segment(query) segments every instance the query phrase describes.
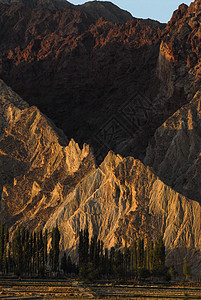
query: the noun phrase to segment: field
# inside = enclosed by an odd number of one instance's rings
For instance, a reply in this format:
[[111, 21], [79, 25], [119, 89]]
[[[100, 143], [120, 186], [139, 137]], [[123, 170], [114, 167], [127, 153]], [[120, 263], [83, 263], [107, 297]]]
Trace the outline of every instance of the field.
[[7, 280], [0, 280], [0, 299], [77, 299], [89, 298], [96, 299], [135, 299], [139, 300], [144, 299], [150, 300], [155, 299], [201, 299], [201, 284], [190, 284], [180, 285], [174, 284], [169, 285], [159, 284], [139, 284], [131, 282], [125, 282], [105, 281], [93, 283], [86, 283], [74, 280], [47, 281], [37, 280]]

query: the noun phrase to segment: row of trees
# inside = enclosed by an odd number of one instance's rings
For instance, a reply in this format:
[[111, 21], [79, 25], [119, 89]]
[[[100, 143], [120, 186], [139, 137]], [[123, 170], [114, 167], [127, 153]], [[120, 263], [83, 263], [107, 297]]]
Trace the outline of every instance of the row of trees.
[[48, 256], [47, 250], [48, 234], [47, 229], [43, 235], [42, 231], [32, 233], [28, 230], [23, 227], [18, 227], [14, 234], [11, 242], [9, 242], [9, 235], [7, 226], [2, 224], [0, 227], [0, 271], [4, 274], [11, 273], [15, 273], [16, 275], [39, 276], [45, 276], [48, 270], [50, 273], [59, 271], [59, 247], [60, 235], [58, 227], [53, 228], [51, 235], [52, 239], [50, 252]]
[[[88, 229], [81, 230], [79, 234], [79, 247], [78, 249], [79, 261], [77, 265], [71, 261], [71, 257], [64, 252], [60, 260], [60, 253], [59, 245], [60, 239], [60, 233], [57, 226], [53, 228], [51, 233], [39, 231], [40, 232], [31, 232], [23, 227], [18, 227], [15, 232], [11, 242], [9, 239], [9, 232], [7, 225], [0, 225], [0, 272], [4, 274], [13, 273], [17, 275], [30, 277], [37, 276], [42, 277], [51, 276], [60, 272], [61, 269], [64, 274], [73, 273], [92, 280], [102, 277], [134, 277], [138, 279], [148, 276], [163, 276], [168, 277], [168, 271], [165, 265], [165, 247], [161, 236], [156, 242], [145, 243], [144, 239], [140, 238], [133, 242], [132, 247], [128, 248], [126, 244], [122, 250], [117, 250], [113, 247], [109, 250], [105, 248], [103, 242], [94, 235], [89, 242], [89, 234]], [[190, 275], [190, 269], [189, 264], [185, 261], [183, 273], [188, 279]], [[174, 268], [170, 268], [169, 273], [173, 278], [175, 273]], [[51, 235], [51, 244], [48, 252], [48, 239]]]
[[89, 241], [89, 234], [87, 229], [84, 230], [80, 232], [79, 237], [79, 272], [81, 276], [86, 277], [90, 279], [94, 278], [98, 278], [102, 276], [114, 275], [121, 276], [132, 276], [138, 278], [150, 275], [163, 275], [167, 276], [167, 269], [165, 266], [165, 247], [161, 236], [155, 244], [151, 241], [150, 243], [145, 245], [145, 240], [140, 238], [134, 242], [132, 247], [129, 249], [126, 244], [123, 251], [112, 248], [108, 252], [108, 249], [103, 247], [103, 242], [99, 240], [96, 235], [92, 237], [90, 244]]

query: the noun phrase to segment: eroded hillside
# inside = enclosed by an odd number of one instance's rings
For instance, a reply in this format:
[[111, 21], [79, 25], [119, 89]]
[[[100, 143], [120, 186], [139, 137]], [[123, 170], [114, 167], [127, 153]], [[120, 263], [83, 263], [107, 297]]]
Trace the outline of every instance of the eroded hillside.
[[199, 203], [176, 192], [164, 183], [147, 167], [141, 162], [132, 157], [124, 158], [110, 151], [100, 166], [96, 167], [94, 157], [89, 146], [85, 144], [82, 150], [72, 139], [69, 143], [63, 134], [35, 107], [30, 107], [24, 102], [1, 81], [1, 95], [0, 110], [6, 121], [1, 129], [0, 152], [0, 164], [1, 203], [0, 218], [10, 226], [11, 233], [20, 224], [32, 230], [47, 228], [49, 232], [57, 223], [61, 233], [60, 249], [67, 250], [75, 260], [79, 231], [87, 226], [91, 237], [95, 233], [103, 241], [105, 246], [109, 248], [113, 246], [120, 247], [127, 242], [130, 247], [136, 238], [141, 237], [148, 241], [157, 239], [161, 234], [164, 238], [167, 252], [167, 263], [169, 264], [173, 261], [179, 269], [185, 256], [191, 262], [194, 274], [199, 271], [201, 260], [200, 256], [201, 244], [200, 238], [201, 234], [200, 221], [201, 207]]

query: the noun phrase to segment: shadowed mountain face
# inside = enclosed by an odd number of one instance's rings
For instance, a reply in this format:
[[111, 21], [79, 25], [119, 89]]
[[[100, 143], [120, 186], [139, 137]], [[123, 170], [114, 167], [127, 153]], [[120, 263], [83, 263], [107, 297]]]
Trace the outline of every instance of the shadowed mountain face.
[[86, 2], [85, 4], [81, 5], [74, 5], [69, 2], [65, 0], [0, 0], [0, 3], [5, 4], [11, 6], [21, 4], [25, 5], [25, 6], [33, 9], [38, 8], [42, 8], [50, 10], [61, 10], [66, 8], [69, 9], [78, 10], [83, 11], [90, 15], [97, 20], [100, 18], [104, 18], [104, 20], [112, 22], [118, 24], [124, 23], [132, 18], [132, 15], [128, 12], [119, 8], [119, 7], [108, 1], [94, 1]]
[[90, 1], [82, 5], [74, 6], [76, 8], [84, 11], [92, 16], [97, 19], [102, 18], [104, 18], [104, 20], [112, 22], [112, 23], [121, 24], [125, 23], [132, 18], [132, 15], [128, 12], [121, 9], [119, 7], [108, 1]]
[[[0, 76], [29, 103], [36, 105], [62, 129], [68, 137], [72, 137], [81, 143], [87, 142], [94, 147], [98, 161], [102, 161], [110, 148], [125, 155], [132, 153], [138, 155], [144, 152], [147, 141], [147, 137], [158, 125], [158, 120], [152, 116], [158, 116], [158, 110], [154, 105], [153, 98], [157, 92], [157, 80], [155, 73], [159, 50], [161, 30], [164, 26], [154, 21], [133, 19], [122, 25], [116, 25], [101, 19], [97, 20], [89, 14], [73, 9], [49, 10], [42, 8], [33, 8], [20, 4], [8, 6], [1, 4], [0, 9]], [[110, 8], [111, 4], [100, 2], [102, 6]], [[86, 8], [92, 7], [86, 4]], [[144, 138], [140, 138], [143, 132]]]
[[81, 6], [75, 7], [67, 3], [68, 8], [55, 9], [49, 9], [42, 7], [38, 4], [33, 7], [20, 3], [10, 5], [0, 4], [0, 77], [16, 91], [31, 105], [36, 105], [62, 129], [69, 138], [73, 137], [81, 144], [86, 142], [93, 146], [97, 161], [101, 162], [110, 149], [123, 155], [131, 155], [143, 159], [148, 142], [150, 138], [158, 127], [181, 106], [191, 100], [200, 85], [200, 54], [199, 50], [200, 36], [200, 2], [196, 1], [189, 7], [182, 4], [175, 13], [167, 26], [151, 20], [139, 20], [134, 18], [121, 25], [113, 24], [102, 19], [96, 20], [100, 16], [104, 16], [106, 10], [117, 17], [116, 11], [121, 11], [109, 2], [102, 2], [94, 1]]

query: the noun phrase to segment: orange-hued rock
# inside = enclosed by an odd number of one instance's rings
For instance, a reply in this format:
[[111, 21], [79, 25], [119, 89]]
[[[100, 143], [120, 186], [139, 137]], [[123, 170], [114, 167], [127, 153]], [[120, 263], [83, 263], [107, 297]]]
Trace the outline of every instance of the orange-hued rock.
[[68, 141], [60, 130], [35, 107], [30, 107], [17, 95], [0, 80], [1, 89], [0, 100], [0, 113], [5, 116], [5, 121], [1, 127], [0, 154], [0, 178], [1, 196], [0, 219], [9, 225], [11, 233], [21, 224], [32, 230], [46, 229], [50, 232], [57, 223], [61, 233], [60, 249], [70, 252], [73, 259], [77, 259], [76, 251], [78, 244], [79, 231], [88, 226], [90, 237], [95, 233], [104, 243], [105, 247], [121, 247], [127, 242], [128, 246], [132, 246], [133, 241], [139, 237], [145, 238], [145, 242], [157, 239], [161, 234], [164, 238], [167, 252], [167, 264], [174, 264], [179, 270], [185, 257], [190, 261], [194, 275], [200, 271], [201, 259], [201, 234], [200, 221], [201, 207], [200, 203], [180, 194], [167, 185], [140, 161], [131, 157], [124, 158], [110, 151], [100, 166], [96, 166], [93, 154], [89, 146], [85, 144], [82, 150], [74, 140]]
[[0, 217], [1, 221], [15, 226], [19, 223], [23, 223], [30, 228], [35, 229], [43, 227], [46, 221], [66, 196], [84, 177], [95, 169], [95, 163], [94, 158], [89, 146], [84, 145], [82, 151], [79, 147], [73, 140], [69, 142], [62, 132], [35, 107], [30, 107], [17, 95], [0, 80], [1, 88], [0, 101], [0, 111], [5, 120], [1, 127], [0, 154], [0, 183], [2, 192]]
[[79, 230], [89, 227], [89, 237], [95, 234], [104, 241], [104, 246], [109, 248], [113, 246], [118, 247], [124, 245], [132, 246], [134, 240], [140, 237], [144, 237], [145, 241], [156, 240], [161, 234], [164, 238], [167, 254], [167, 264], [171, 266], [172, 262], [180, 271], [184, 257], [190, 260], [194, 274], [200, 271], [201, 259], [201, 226], [200, 222], [201, 206], [198, 202], [189, 199], [176, 192], [170, 187], [163, 183], [149, 168], [144, 166], [140, 161], [131, 157], [125, 158], [117, 156], [110, 151], [102, 164], [97, 169], [81, 182], [59, 207], [46, 223], [45, 228], [50, 229], [58, 223], [61, 233], [61, 246], [63, 250], [70, 250], [71, 255], [75, 254], [78, 244]]

